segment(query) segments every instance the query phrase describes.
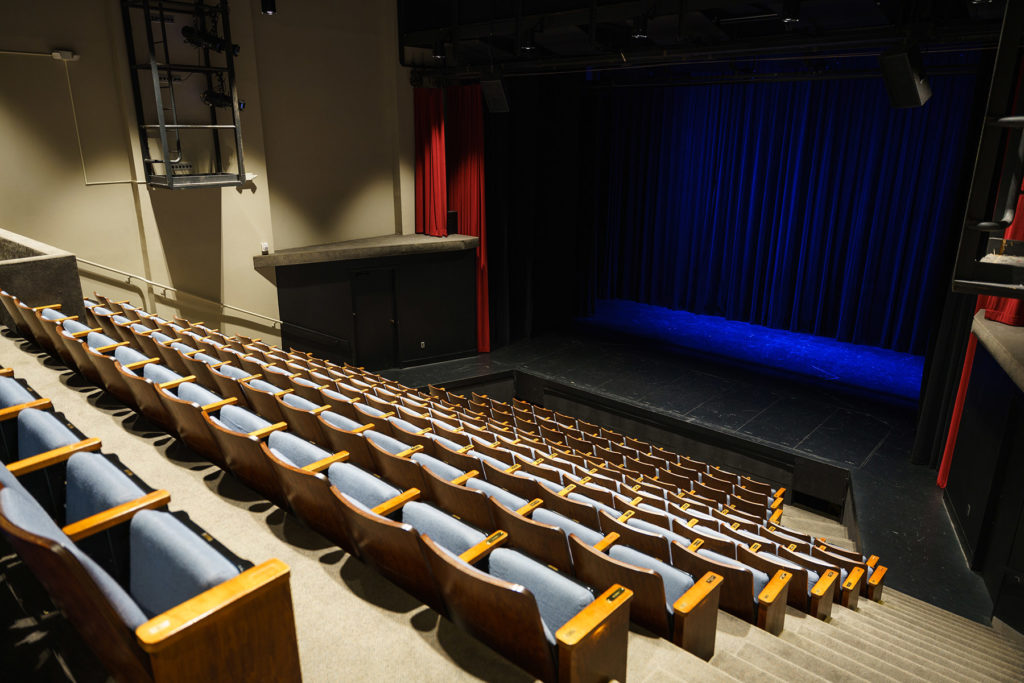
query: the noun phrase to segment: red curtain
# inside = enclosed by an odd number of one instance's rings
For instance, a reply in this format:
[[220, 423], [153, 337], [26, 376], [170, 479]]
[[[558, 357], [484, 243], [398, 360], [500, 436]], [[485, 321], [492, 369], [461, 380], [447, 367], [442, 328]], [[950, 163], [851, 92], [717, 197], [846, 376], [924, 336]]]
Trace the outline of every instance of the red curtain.
[[414, 88], [415, 150], [415, 208], [416, 232], [434, 236], [446, 236], [447, 193], [446, 182], [444, 93], [441, 89], [424, 88]]
[[447, 115], [449, 135], [448, 207], [458, 212], [459, 234], [478, 236], [476, 279], [477, 293], [477, 335], [479, 352], [490, 351], [489, 326], [488, 275], [486, 237], [483, 115], [480, 85], [448, 87], [447, 94]]
[[[978, 339], [971, 333], [965, 356], [964, 364], [950, 425], [938, 474], [937, 483], [942, 488], [946, 487], [954, 451]], [[985, 309], [985, 317], [989, 320], [1015, 326], [1024, 326], [1024, 300], [983, 295], [978, 297], [976, 310]], [[1024, 240], [1024, 194], [1018, 200], [1013, 222], [1004, 233], [1004, 239], [1017, 240]]]

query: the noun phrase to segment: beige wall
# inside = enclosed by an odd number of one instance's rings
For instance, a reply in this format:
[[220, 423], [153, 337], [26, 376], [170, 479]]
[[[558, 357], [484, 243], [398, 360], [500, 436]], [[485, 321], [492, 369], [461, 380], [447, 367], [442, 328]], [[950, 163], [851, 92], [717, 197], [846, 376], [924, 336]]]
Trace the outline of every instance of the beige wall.
[[[66, 65], [49, 58], [0, 54], [0, 226], [91, 259], [216, 301], [277, 317], [275, 288], [251, 268], [262, 241], [276, 249], [400, 232], [412, 226], [412, 113], [407, 74], [398, 67], [393, 3], [311, 1], [282, 4], [274, 17], [261, 16], [257, 0], [232, 2], [232, 38], [243, 47], [236, 63], [239, 94], [247, 103], [242, 118], [246, 170], [258, 176], [246, 189], [156, 190], [130, 181], [143, 177], [118, 0], [91, 1], [58, 0], [36, 3], [5, 3], [0, 24], [0, 50], [47, 52], [57, 47], [75, 50], [82, 58]], [[235, 331], [276, 339], [276, 325], [192, 299], [82, 265], [83, 289], [123, 295], [162, 313], [180, 312]], [[72, 103], [81, 139], [80, 153]]]

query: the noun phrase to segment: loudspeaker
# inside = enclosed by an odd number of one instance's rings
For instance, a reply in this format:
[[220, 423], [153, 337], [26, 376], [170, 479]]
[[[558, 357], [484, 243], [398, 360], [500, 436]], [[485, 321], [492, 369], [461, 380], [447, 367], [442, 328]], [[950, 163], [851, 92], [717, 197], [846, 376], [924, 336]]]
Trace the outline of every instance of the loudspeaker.
[[879, 58], [883, 78], [889, 95], [891, 106], [895, 108], [905, 108], [923, 106], [933, 94], [925, 77], [920, 52], [915, 48], [905, 50], [883, 53]]
[[487, 108], [490, 113], [509, 113], [509, 105], [501, 79], [495, 79], [493, 80], [481, 80], [480, 84], [483, 97]]
[[458, 212], [450, 209], [447, 213], [447, 221], [446, 225], [447, 229], [447, 235], [458, 234]]

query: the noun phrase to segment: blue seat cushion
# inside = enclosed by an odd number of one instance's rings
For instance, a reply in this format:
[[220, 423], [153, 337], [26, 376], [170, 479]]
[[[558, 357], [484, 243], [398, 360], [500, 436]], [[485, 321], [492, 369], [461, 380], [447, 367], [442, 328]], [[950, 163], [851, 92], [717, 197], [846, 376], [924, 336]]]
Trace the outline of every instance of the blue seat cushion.
[[421, 430], [421, 428], [401, 418], [395, 417], [391, 417], [387, 419], [393, 428], [397, 428], [399, 431], [414, 435]]
[[[823, 560], [801, 552], [792, 552], [796, 556], [814, 563], [820, 563], [824, 562]], [[848, 570], [842, 567], [838, 567], [840, 574], [839, 584], [845, 583], [848, 575]]]
[[67, 462], [66, 507], [65, 523], [70, 524], [102, 511], [142, 497], [146, 493], [128, 477], [125, 473], [98, 452], [80, 452], [71, 456]]
[[708, 527], [697, 523], [693, 528], [698, 532], [715, 539], [729, 542], [735, 544], [736, 540]]
[[296, 467], [300, 468], [322, 459], [329, 457], [330, 453], [307, 441], [293, 434], [283, 431], [277, 431], [270, 434], [268, 438], [268, 448], [275, 456]]
[[195, 382], [187, 382], [180, 384], [176, 389], [178, 399], [200, 406], [215, 403], [223, 399], [221, 396], [204, 388]]
[[249, 376], [248, 372], [242, 369], [229, 364], [215, 369], [214, 372], [217, 372], [236, 381]]
[[586, 587], [561, 573], [553, 570], [522, 553], [505, 548], [498, 548], [491, 553], [489, 560], [489, 573], [499, 579], [524, 586], [534, 596], [548, 642], [555, 646], [555, 632], [591, 603], [594, 599], [593, 593]]
[[86, 337], [87, 345], [92, 349], [108, 346], [117, 343], [115, 340], [101, 333], [95, 332], [90, 332]]
[[45, 308], [40, 312], [40, 316], [44, 319], [49, 320], [56, 320], [66, 316], [59, 311], [54, 309], [49, 308]]
[[362, 424], [332, 411], [325, 411], [320, 414], [323, 420], [332, 426], [345, 431], [350, 431], [360, 428]]
[[354, 403], [353, 406], [356, 411], [371, 418], [380, 418], [386, 413], [372, 406], [361, 403]]
[[121, 346], [114, 350], [114, 359], [123, 366], [148, 359], [145, 355], [128, 346]]
[[133, 630], [146, 621], [147, 617], [130, 595], [94, 561], [79, 549], [56, 524], [36, 501], [25, 492], [13, 487], [0, 488], [0, 509], [10, 523], [28, 532], [47, 539], [62, 546], [78, 561], [93, 580], [100, 591], [127, 626]]
[[5, 408], [30, 402], [36, 398], [16, 380], [11, 377], [0, 377], [0, 407]]
[[234, 432], [245, 434], [270, 426], [271, 423], [252, 412], [234, 405], [225, 405], [218, 413], [216, 417], [211, 417], [216, 424]]
[[192, 347], [180, 342], [174, 342], [169, 346], [173, 349], [183, 354], [191, 352], [197, 350]]
[[311, 411], [319, 407], [319, 404], [314, 403], [293, 393], [286, 394], [281, 397], [284, 403], [296, 409], [307, 411]]
[[80, 439], [57, 418], [53, 414], [35, 409], [25, 409], [20, 412], [17, 423], [18, 435], [18, 454], [20, 460], [57, 448], [77, 443]]
[[352, 399], [342, 394], [330, 389], [324, 389], [320, 391], [324, 398], [334, 403], [351, 403]]
[[99, 315], [113, 315], [113, 311], [110, 310], [100, 305], [97, 305], [91, 309], [94, 314]]
[[466, 481], [467, 488], [481, 491], [488, 496], [495, 498], [498, 502], [512, 510], [517, 510], [527, 504], [527, 500], [508, 491], [502, 488], [477, 477]]
[[753, 578], [753, 600], [756, 603], [760, 593], [768, 583], [769, 579], [768, 575], [764, 572], [749, 566], [737, 560], [725, 556], [710, 550], [701, 548], [697, 552], [699, 555], [713, 561], [729, 566], [744, 570], [752, 574]]
[[[805, 569], [798, 564], [792, 561], [770, 553], [764, 552], [760, 552], [758, 555], [769, 559], [788, 568], [796, 571]], [[808, 577], [807, 588], [809, 596], [811, 590], [820, 578], [820, 574], [816, 571], [811, 569], [806, 569]]]
[[245, 384], [252, 389], [266, 393], [275, 394], [282, 390], [270, 383], [260, 379], [253, 379]]
[[239, 569], [212, 546], [169, 513], [145, 510], [133, 516], [130, 525], [130, 593], [142, 610], [151, 618], [239, 574]]
[[201, 352], [196, 354], [193, 358], [209, 365], [213, 365], [219, 363], [220, 361], [219, 359], [209, 355]]
[[461, 450], [462, 446], [446, 438], [433, 433], [427, 434], [434, 442], [450, 451], [455, 452]]
[[112, 318], [113, 322], [119, 325], [126, 325], [131, 322], [128, 318], [124, 316], [119, 314], [115, 314]]
[[461, 554], [486, 538], [486, 534], [456, 519], [450, 515], [429, 504], [412, 501], [405, 504], [402, 508], [401, 516], [402, 522], [410, 525], [420, 533], [428, 536], [436, 543], [456, 554]]
[[[496, 469], [502, 471], [510, 467], [508, 464], [492, 456], [480, 453], [471, 449], [468, 454], [473, 456], [483, 463], [487, 463]], [[486, 469], [485, 471], [485, 477], [486, 475]]]
[[172, 340], [173, 338], [159, 331], [155, 331], [150, 335], [149, 335], [151, 339], [157, 342], [162, 344]]
[[592, 506], [599, 510], [603, 510], [614, 517], [619, 517], [622, 513], [608, 505], [573, 491], [568, 494], [568, 498], [577, 502], [581, 502]]
[[464, 471], [458, 469], [434, 457], [418, 451], [411, 456], [411, 460], [419, 464], [441, 478], [450, 481], [464, 474]]
[[318, 388], [320, 385], [315, 382], [303, 377], [297, 377], [292, 380], [296, 385], [313, 388]]
[[401, 491], [373, 475], [350, 463], [334, 463], [328, 469], [328, 479], [333, 487], [349, 499], [358, 502], [366, 509], [370, 509], [399, 495]]
[[143, 377], [155, 384], [160, 384], [180, 379], [182, 379], [181, 375], [158, 363], [151, 363], [143, 367]]
[[271, 365], [267, 364], [265, 368], [266, 372], [275, 374], [284, 375], [290, 375], [294, 373], [287, 369], [279, 367], [275, 365]]
[[384, 451], [391, 454], [397, 454], [409, 449], [408, 445], [396, 439], [373, 430], [369, 430], [364, 433], [365, 438], [370, 441], [379, 448]]
[[609, 556], [617, 560], [640, 567], [652, 570], [662, 576], [667, 610], [671, 615], [673, 603], [694, 585], [695, 581], [689, 574], [657, 559], [626, 546], [615, 544], [609, 549]]
[[140, 323], [133, 323], [130, 329], [135, 332], [141, 334], [149, 333], [152, 329]]
[[66, 320], [62, 323], [64, 331], [70, 335], [76, 334], [90, 329], [88, 326], [81, 323], [76, 320]]
[[692, 542], [685, 537], [679, 534], [649, 522], [633, 517], [626, 521], [628, 525], [649, 533], [663, 536], [670, 541], [676, 541], [685, 546], [689, 546]]
[[580, 540], [589, 545], [593, 545], [603, 539], [603, 534], [572, 520], [565, 516], [541, 506], [532, 513], [532, 520], [561, 528], [567, 537], [571, 534], [575, 534]]

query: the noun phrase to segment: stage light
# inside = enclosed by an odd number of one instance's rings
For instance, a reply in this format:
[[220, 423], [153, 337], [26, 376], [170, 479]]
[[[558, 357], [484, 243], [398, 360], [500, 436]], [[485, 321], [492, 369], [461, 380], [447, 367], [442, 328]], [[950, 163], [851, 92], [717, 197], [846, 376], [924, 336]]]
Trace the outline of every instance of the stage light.
[[223, 52], [230, 47], [233, 55], [238, 56], [240, 49], [239, 45], [229, 45], [225, 39], [214, 34], [198, 30], [192, 26], [182, 26], [181, 34], [186, 41], [194, 46], [213, 50], [217, 52]]
[[638, 40], [648, 38], [647, 28], [648, 24], [646, 15], [642, 15], [634, 19], [631, 37]]
[[782, 22], [788, 24], [794, 24], [800, 22], [800, 0], [783, 0]]
[[520, 47], [521, 51], [526, 52], [533, 52], [536, 48], [534, 34], [534, 32], [531, 28], [524, 36], [521, 42]]
[[276, 0], [261, 0], [261, 13], [265, 15], [272, 15], [276, 13]]
[[[209, 106], [214, 107], [231, 108], [233, 105], [232, 99], [230, 95], [212, 90], [207, 90], [202, 93], [201, 98], [203, 102]], [[245, 107], [245, 100], [239, 100], [239, 110], [242, 111]]]
[[445, 60], [445, 55], [444, 46], [441, 41], [437, 41], [433, 48], [432, 55], [434, 60], [439, 62]]

